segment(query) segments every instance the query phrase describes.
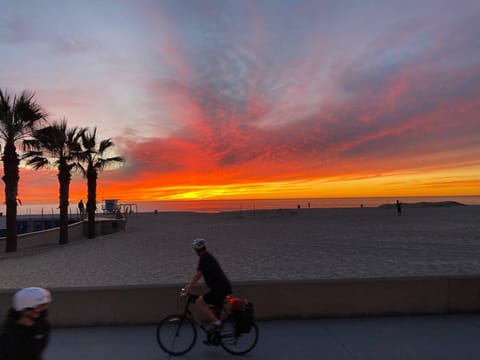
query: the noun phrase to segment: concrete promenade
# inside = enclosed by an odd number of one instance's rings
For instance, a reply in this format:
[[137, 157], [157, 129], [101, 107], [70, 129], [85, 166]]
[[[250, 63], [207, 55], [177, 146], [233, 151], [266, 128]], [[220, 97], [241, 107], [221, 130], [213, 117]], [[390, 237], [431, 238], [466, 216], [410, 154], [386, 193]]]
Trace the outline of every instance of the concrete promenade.
[[[458, 314], [450, 315], [407, 316], [304, 320], [290, 321], [259, 321], [260, 336], [258, 345], [252, 352], [240, 358], [250, 359], [301, 360], [327, 359], [332, 360], [388, 360], [424, 360], [428, 359], [443, 360], [461, 360], [478, 359], [480, 351], [480, 314]], [[131, 359], [154, 360], [170, 358], [156, 345], [155, 326], [57, 328], [53, 330], [51, 341], [46, 354], [46, 360], [85, 360], [104, 360], [108, 359], [123, 360]], [[201, 335], [192, 351], [179, 358], [184, 359], [230, 359], [234, 357], [219, 347], [209, 347], [203, 344]]]

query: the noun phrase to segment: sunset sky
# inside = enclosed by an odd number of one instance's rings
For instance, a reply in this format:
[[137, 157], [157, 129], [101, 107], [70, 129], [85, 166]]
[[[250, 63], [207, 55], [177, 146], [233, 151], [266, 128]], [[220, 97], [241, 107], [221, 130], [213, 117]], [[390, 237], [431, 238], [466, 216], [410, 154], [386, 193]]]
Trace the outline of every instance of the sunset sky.
[[[26, 89], [35, 92], [37, 101], [48, 111], [51, 121], [65, 117], [71, 126], [97, 127], [99, 138], [113, 138], [116, 154], [126, 157], [126, 166], [99, 174], [98, 198], [118, 198], [123, 201], [224, 198], [275, 198], [438, 195], [480, 195], [480, 0], [441, 1], [275, 0], [130, 0], [77, 1], [69, 0], [0, 0], [0, 88], [14, 94]], [[55, 202], [59, 196], [55, 169], [37, 172], [21, 167], [19, 197], [25, 203]], [[71, 187], [71, 200], [87, 197], [84, 179], [75, 175]]]

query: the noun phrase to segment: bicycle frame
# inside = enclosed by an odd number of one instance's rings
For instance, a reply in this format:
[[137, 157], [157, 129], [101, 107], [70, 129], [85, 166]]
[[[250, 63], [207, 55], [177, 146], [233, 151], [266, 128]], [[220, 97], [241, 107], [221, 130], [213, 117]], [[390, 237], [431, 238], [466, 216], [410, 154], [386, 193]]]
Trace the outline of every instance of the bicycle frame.
[[[208, 331], [201, 321], [195, 315], [190, 309], [190, 304], [193, 304], [201, 296], [194, 294], [187, 294], [186, 296], [187, 298], [185, 302], [185, 306], [183, 311], [183, 315], [187, 317], [199, 327], [206, 334], [208, 334]], [[225, 306], [225, 302], [229, 298], [226, 296], [224, 303], [220, 306], [214, 308], [214, 312], [216, 309], [216, 314], [222, 322], [228, 317], [228, 313]], [[222, 314], [224, 315], [222, 318]]]
[[187, 294], [183, 299], [185, 303], [183, 307], [183, 313], [178, 307], [179, 312], [168, 316], [161, 320], [157, 327], [157, 342], [162, 349], [169, 354], [175, 356], [183, 355], [192, 349], [196, 342], [198, 329], [199, 327], [208, 338], [203, 342], [207, 345], [221, 346], [228, 352], [235, 355], [244, 354], [252, 350], [256, 345], [258, 338], [258, 326], [254, 323], [251, 332], [246, 333], [238, 332], [235, 323], [232, 319], [229, 307], [225, 305], [231, 300], [229, 296], [225, 297], [224, 303], [217, 307], [217, 317], [221, 320], [221, 325], [218, 330], [213, 331], [205, 326], [191, 309], [190, 304], [195, 302], [200, 297], [197, 295]]

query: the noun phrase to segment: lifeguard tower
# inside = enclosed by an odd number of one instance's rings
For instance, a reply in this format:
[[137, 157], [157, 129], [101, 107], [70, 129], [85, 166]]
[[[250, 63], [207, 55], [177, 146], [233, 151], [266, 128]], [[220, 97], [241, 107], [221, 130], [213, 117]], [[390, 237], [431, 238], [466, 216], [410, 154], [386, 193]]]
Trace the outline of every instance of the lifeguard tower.
[[104, 204], [102, 207], [103, 212], [108, 214], [112, 214], [118, 212], [119, 210], [118, 199], [107, 199], [109, 200], [104, 200]]

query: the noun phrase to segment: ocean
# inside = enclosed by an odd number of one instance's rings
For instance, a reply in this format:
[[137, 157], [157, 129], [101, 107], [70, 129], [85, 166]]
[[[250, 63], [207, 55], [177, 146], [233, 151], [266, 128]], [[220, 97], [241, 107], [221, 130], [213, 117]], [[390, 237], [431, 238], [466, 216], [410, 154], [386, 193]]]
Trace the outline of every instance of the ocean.
[[[467, 205], [480, 205], [480, 195], [474, 196], [433, 196], [401, 197], [327, 198], [277, 199], [259, 199], [225, 200], [189, 200], [167, 201], [132, 201], [119, 199], [118, 203], [128, 207], [134, 211], [143, 212], [152, 212], [156, 210], [160, 212], [169, 211], [182, 211], [212, 213], [227, 211], [265, 210], [270, 209], [307, 208], [353, 208], [362, 206], [367, 207], [375, 207], [389, 203], [394, 203], [397, 199], [403, 203], [430, 202], [455, 201]], [[25, 204], [18, 206], [18, 215], [31, 215], [36, 214], [53, 215], [58, 214], [58, 204]], [[78, 214], [77, 204], [72, 202], [69, 210], [71, 214]], [[98, 210], [101, 212], [104, 205], [104, 199], [99, 200]], [[1, 206], [0, 211], [5, 213], [5, 207]]]

